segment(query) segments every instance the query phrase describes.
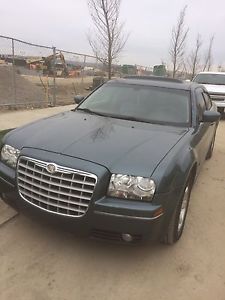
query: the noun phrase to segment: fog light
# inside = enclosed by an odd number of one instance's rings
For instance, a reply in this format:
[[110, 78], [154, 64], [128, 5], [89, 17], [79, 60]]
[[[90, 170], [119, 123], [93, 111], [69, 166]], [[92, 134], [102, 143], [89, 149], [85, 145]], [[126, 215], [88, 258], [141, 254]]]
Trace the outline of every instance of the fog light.
[[1, 195], [0, 193], [0, 197], [5, 200], [6, 200], [6, 195], [7, 194], [3, 193]]
[[121, 235], [123, 240], [126, 242], [132, 242], [133, 240], [133, 239], [132, 235], [127, 233], [124, 233]]

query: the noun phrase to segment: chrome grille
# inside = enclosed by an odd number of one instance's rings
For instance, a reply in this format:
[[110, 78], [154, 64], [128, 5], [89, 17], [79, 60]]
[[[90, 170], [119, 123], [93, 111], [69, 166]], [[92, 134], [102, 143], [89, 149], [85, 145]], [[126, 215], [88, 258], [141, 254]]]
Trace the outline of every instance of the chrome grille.
[[[88, 209], [97, 181], [97, 176], [89, 173], [64, 167], [23, 156], [19, 158], [17, 169], [17, 183], [20, 196], [26, 201], [35, 206], [52, 213], [74, 217], [80, 217], [84, 215]], [[54, 174], [49, 173], [48, 168], [49, 165], [54, 166]]]
[[210, 94], [211, 99], [215, 101], [224, 101], [225, 99], [225, 95], [219, 94]]

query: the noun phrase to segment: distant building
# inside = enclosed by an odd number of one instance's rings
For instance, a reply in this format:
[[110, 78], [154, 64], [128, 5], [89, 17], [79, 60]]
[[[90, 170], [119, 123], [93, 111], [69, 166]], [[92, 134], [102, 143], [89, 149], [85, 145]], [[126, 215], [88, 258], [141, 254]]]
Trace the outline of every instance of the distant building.
[[166, 68], [165, 65], [161, 64], [163, 65], [155, 65], [153, 69], [153, 75], [156, 76], [166, 76], [167, 74]]
[[123, 65], [122, 68], [122, 73], [125, 75], [136, 75], [137, 73], [137, 66], [135, 65]]

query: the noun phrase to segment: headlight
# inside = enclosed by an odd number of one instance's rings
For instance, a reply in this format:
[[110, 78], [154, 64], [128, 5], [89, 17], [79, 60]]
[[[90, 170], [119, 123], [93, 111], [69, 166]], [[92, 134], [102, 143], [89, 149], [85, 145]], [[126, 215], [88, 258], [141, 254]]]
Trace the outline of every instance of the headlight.
[[143, 200], [151, 201], [153, 197], [155, 192], [156, 186], [153, 180], [149, 178], [140, 177], [118, 174], [112, 174], [108, 190], [108, 195], [114, 197]]
[[17, 167], [16, 166], [18, 157], [20, 153], [20, 151], [9, 145], [5, 145], [2, 147], [1, 154], [1, 160], [8, 165], [13, 168]]

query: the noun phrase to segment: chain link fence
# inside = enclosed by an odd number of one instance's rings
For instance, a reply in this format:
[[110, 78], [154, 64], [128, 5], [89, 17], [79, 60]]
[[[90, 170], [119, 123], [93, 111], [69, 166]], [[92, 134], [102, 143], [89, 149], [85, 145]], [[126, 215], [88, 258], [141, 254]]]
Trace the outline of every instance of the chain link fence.
[[0, 35], [0, 109], [5, 108], [29, 108], [53, 106], [73, 103], [73, 99], [76, 94], [88, 94], [92, 85], [94, 76], [105, 76], [106, 74], [103, 64], [99, 62], [97, 58], [90, 55], [77, 53], [46, 46], [29, 43], [24, 41]]

